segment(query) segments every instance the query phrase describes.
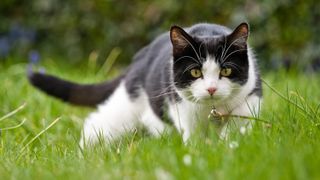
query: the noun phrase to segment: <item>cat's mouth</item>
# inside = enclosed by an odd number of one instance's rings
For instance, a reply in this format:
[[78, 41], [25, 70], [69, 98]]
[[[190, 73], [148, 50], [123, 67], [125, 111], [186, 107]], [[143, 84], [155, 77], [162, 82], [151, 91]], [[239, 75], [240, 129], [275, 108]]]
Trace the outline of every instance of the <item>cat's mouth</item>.
[[185, 91], [178, 91], [178, 93], [182, 98], [195, 103], [202, 104], [216, 104], [222, 102], [225, 98], [225, 96], [218, 95], [211, 95], [213, 96], [208, 95], [202, 96], [198, 96], [193, 94], [192, 91], [188, 90], [183, 90]]

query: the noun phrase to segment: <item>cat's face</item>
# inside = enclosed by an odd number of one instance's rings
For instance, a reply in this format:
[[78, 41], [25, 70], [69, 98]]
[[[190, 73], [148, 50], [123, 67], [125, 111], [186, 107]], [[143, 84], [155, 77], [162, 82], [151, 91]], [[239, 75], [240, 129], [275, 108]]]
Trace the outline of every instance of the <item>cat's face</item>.
[[246, 23], [242, 23], [230, 34], [226, 36], [198, 37], [189, 35], [182, 29], [176, 26], [172, 27], [170, 33], [171, 39], [173, 46], [173, 61], [174, 82], [180, 96], [189, 100], [200, 103], [205, 102], [217, 102], [222, 101], [231, 97], [241, 90], [242, 86], [247, 82], [249, 65], [247, 49], [248, 26]]

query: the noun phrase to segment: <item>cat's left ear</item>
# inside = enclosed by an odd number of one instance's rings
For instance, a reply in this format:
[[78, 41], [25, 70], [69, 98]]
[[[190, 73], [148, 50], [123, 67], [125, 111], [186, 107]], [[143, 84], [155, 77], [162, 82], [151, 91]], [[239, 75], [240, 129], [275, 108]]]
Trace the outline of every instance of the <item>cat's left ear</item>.
[[247, 46], [247, 41], [249, 34], [249, 25], [247, 23], [243, 22], [235, 28], [233, 32], [229, 35], [228, 36], [227, 38], [230, 45], [234, 45], [239, 47], [240, 48], [246, 48]]
[[183, 52], [185, 48], [195, 43], [192, 37], [180, 27], [178, 26], [172, 26], [170, 30], [170, 37], [173, 47], [173, 56], [181, 54]]

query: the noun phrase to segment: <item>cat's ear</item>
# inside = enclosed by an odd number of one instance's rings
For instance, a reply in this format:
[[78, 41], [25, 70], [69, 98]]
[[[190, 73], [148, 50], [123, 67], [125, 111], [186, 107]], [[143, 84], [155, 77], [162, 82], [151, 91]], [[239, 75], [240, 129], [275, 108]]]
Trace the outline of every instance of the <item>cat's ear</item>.
[[173, 47], [173, 53], [174, 55], [178, 55], [182, 53], [185, 48], [195, 43], [192, 37], [180, 27], [178, 26], [172, 26], [170, 30], [170, 37]]
[[237, 26], [234, 30], [227, 38], [230, 45], [234, 45], [239, 47], [240, 48], [246, 48], [247, 46], [247, 41], [249, 33], [249, 26], [248, 24], [244, 22]]

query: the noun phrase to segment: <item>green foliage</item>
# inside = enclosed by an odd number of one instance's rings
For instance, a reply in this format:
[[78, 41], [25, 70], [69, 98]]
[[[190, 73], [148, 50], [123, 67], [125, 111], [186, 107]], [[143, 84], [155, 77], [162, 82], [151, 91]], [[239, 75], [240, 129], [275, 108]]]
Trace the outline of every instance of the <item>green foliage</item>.
[[0, 33], [8, 32], [13, 24], [19, 24], [23, 27], [36, 31], [36, 40], [23, 48], [16, 47], [12, 54], [25, 55], [28, 49], [38, 49], [42, 55], [52, 57], [59, 56], [66, 57], [71, 61], [78, 61], [87, 58], [92, 51], [98, 52], [100, 62], [104, 61], [108, 53], [115, 47], [120, 47], [123, 52], [120, 56], [121, 62], [129, 62], [133, 54], [139, 49], [148, 43], [159, 34], [169, 30], [170, 26], [174, 24], [188, 26], [198, 22], [218, 23], [233, 27], [243, 21], [248, 21], [251, 25], [251, 42], [256, 49], [259, 57], [263, 58], [264, 67], [277, 67], [283, 62], [290, 62], [298, 66], [307, 64], [320, 57], [319, 45], [320, 21], [320, 4], [315, 0], [275, 0], [261, 1], [219, 0], [211, 1], [207, 0], [189, 1], [172, 0], [166, 1], [159, 0], [151, 1], [133, 0], [129, 1], [119, 0], [85, 0], [81, 1], [75, 0], [64, 1], [60, 0], [33, 0], [29, 1], [3, 0], [0, 4]]
[[[236, 131], [229, 141], [219, 141], [211, 124], [206, 127], [208, 135], [204, 136], [201, 132], [194, 135], [189, 145], [184, 145], [179, 135], [173, 130], [171, 134], [167, 134], [158, 139], [139, 132], [130, 134], [108, 146], [98, 146], [94, 149], [81, 152], [78, 146], [83, 121], [87, 114], [94, 110], [70, 106], [48, 96], [38, 91], [29, 85], [25, 77], [25, 63], [17, 64], [3, 63], [0, 72], [0, 118], [18, 107], [25, 102], [26, 106], [21, 110], [8, 118], [0, 122], [0, 128], [13, 126], [26, 119], [25, 123], [19, 128], [2, 132], [0, 138], [0, 169], [1, 179], [144, 179], [320, 179], [319, 169], [320, 163], [319, 148], [320, 125], [319, 102], [320, 94], [319, 87], [320, 79], [318, 74], [298, 76], [297, 72], [274, 72], [263, 75], [264, 79], [275, 89], [273, 90], [264, 84], [264, 99], [262, 113], [259, 118], [269, 121], [272, 125], [257, 122], [251, 135], [244, 136]], [[53, 60], [46, 60], [44, 66], [49, 67], [51, 73], [67, 79], [84, 82], [93, 82], [105, 79], [106, 72], [102, 73], [92, 65], [73, 68], [69, 65], [57, 65]], [[49, 129], [44, 130], [58, 117], [62, 118]], [[112, 75], [119, 73], [113, 69], [106, 74]], [[86, 74], [85, 78], [78, 74]], [[282, 97], [276, 93], [281, 93]]]

